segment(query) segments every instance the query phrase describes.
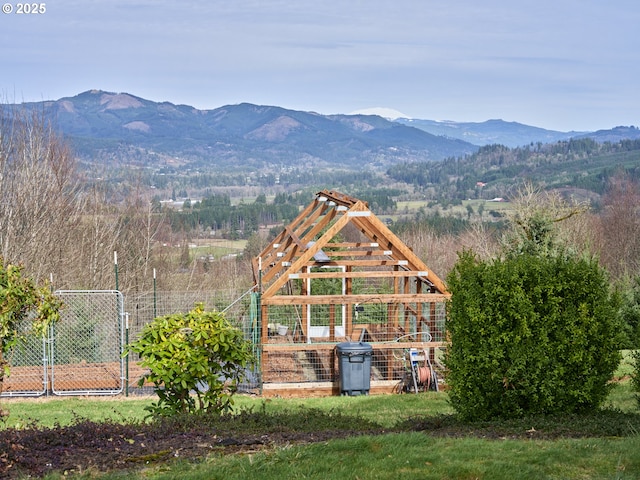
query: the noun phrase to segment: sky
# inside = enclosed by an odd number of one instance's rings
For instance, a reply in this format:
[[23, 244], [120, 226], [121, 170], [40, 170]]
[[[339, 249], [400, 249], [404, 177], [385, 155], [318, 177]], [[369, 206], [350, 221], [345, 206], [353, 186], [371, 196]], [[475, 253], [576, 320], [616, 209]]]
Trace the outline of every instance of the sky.
[[20, 3], [5, 0], [0, 18], [0, 100], [4, 103], [56, 100], [92, 89], [127, 93], [157, 102], [164, 101], [206, 109], [245, 102], [327, 114], [351, 113], [377, 107], [396, 110], [409, 118], [471, 122], [499, 119], [560, 131], [593, 131], [623, 125], [640, 125], [640, 1], [634, 0], [481, 0], [200, 0], [52, 0], [37, 4], [43, 13], [19, 14]]

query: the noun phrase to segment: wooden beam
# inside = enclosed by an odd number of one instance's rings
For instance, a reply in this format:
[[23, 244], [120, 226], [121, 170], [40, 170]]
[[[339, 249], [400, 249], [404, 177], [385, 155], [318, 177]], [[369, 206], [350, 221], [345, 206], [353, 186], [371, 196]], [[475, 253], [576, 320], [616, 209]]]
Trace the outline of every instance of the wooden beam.
[[[360, 257], [387, 257], [391, 255], [391, 250], [333, 250], [329, 249], [324, 250], [326, 254], [331, 257], [343, 257], [347, 256]], [[334, 249], [334, 244], [330, 244], [329, 247]]]
[[289, 275], [289, 279], [312, 279], [327, 278], [331, 279], [352, 278], [393, 278], [416, 277], [427, 277], [428, 272], [419, 272], [403, 270], [393, 271], [374, 270], [370, 271], [356, 271], [312, 272], [306, 272], [291, 274]]
[[[299, 272], [306, 263], [327, 243], [329, 239], [333, 238], [351, 219], [348, 215], [344, 214], [330, 227], [327, 230], [318, 241], [308, 249], [296, 260], [292, 264], [287, 270], [289, 272]], [[288, 280], [288, 275], [281, 275], [263, 292], [263, 296], [268, 298], [274, 296], [278, 291]]]
[[321, 207], [312, 212], [302, 223], [302, 224], [294, 229], [296, 233], [303, 241], [305, 245], [308, 241], [313, 239], [313, 236], [309, 234], [309, 229], [315, 226], [319, 218], [323, 217], [323, 220], [328, 214], [331, 219], [335, 214], [335, 209], [329, 207], [326, 202], [322, 202]]
[[360, 201], [357, 198], [349, 196], [343, 193], [331, 190], [326, 190], [326, 189], [316, 194], [318, 196], [323, 196], [337, 204], [349, 207]]
[[[354, 222], [379, 239], [386, 239], [389, 245], [393, 245], [389, 248], [395, 251], [399, 256], [394, 255], [395, 258], [401, 257], [408, 260], [410, 264], [410, 268], [414, 270], [427, 270], [428, 268], [424, 262], [393, 233], [384, 223], [374, 216], [355, 218]], [[436, 289], [440, 293], [445, 293], [448, 291], [446, 286], [442, 280], [431, 271], [428, 280]]]
[[[274, 250], [276, 251], [279, 249], [274, 246], [284, 243], [286, 235], [286, 231], [284, 230], [279, 233], [269, 245], [261, 252], [259, 256], [263, 258], [263, 260], [268, 258]], [[305, 219], [311, 212], [317, 208], [320, 202], [319, 203], [316, 199], [301, 211], [297, 217], [289, 224], [290, 226], [295, 225]]]
[[348, 249], [359, 248], [379, 248], [379, 244], [376, 242], [337, 242], [332, 243], [332, 247]]
[[322, 304], [353, 304], [357, 303], [364, 304], [403, 303], [418, 303], [445, 302], [450, 298], [450, 294], [439, 294], [424, 293], [420, 294], [356, 294], [348, 296], [342, 295], [279, 295], [270, 297], [262, 296], [261, 299], [263, 305], [299, 305]]
[[290, 226], [285, 226], [285, 232], [287, 232], [290, 236], [292, 238], [293, 242], [297, 244], [299, 248], [303, 250], [307, 247], [306, 246], [301, 240], [296, 233], [296, 232], [291, 229]]
[[402, 260], [384, 259], [368, 259], [366, 260], [353, 259], [349, 260], [341, 260], [333, 262], [320, 262], [316, 265], [343, 266], [362, 267], [395, 266], [406, 266], [406, 262]]
[[[340, 395], [340, 387], [338, 382], [299, 382], [295, 383], [265, 383], [262, 389], [261, 396], [265, 398], [302, 398], [336, 396]], [[388, 395], [398, 393], [399, 380], [384, 381], [380, 380], [370, 380], [369, 395]]]
[[290, 262], [292, 258], [297, 256], [298, 249], [304, 250], [306, 247], [306, 242], [299, 237], [305, 231], [313, 225], [317, 218], [324, 214], [327, 210], [326, 202], [316, 201], [311, 204], [292, 222], [277, 236], [263, 252], [263, 268], [266, 267], [263, 271], [262, 280], [263, 284], [268, 284], [278, 273], [287, 268], [283, 264], [283, 262]]
[[[285, 231], [291, 232], [287, 238], [287, 247], [293, 242], [297, 245], [287, 249], [280, 248], [280, 250], [286, 250], [281, 257], [278, 258], [278, 269], [269, 272], [262, 276], [262, 280], [263, 284], [268, 284], [277, 274], [290, 269], [290, 266], [285, 266], [286, 263], [291, 264], [303, 254], [307, 250], [306, 245], [315, 238], [318, 232], [322, 230], [336, 215], [336, 209], [329, 209], [324, 204], [298, 228], [299, 232], [286, 227]], [[317, 221], [321, 213], [325, 213], [325, 210], [328, 210], [322, 219]], [[304, 236], [299, 238], [298, 233]]]
[[331, 238], [326, 239], [323, 241], [322, 237], [316, 240], [316, 236], [329, 225], [329, 224], [337, 215], [337, 210], [334, 208], [330, 208], [324, 216], [320, 219], [314, 220], [312, 228], [305, 233], [304, 238], [306, 243], [313, 241], [322, 243], [322, 246], [330, 240]]
[[[338, 268], [343, 266], [362, 267], [362, 268], [369, 267], [384, 267], [401, 266], [406, 268], [407, 262], [403, 260], [376, 259], [366, 260], [359, 260], [355, 259], [351, 260], [344, 260], [324, 262], [319, 262], [312, 258], [305, 266], [316, 267], [320, 267], [325, 266]], [[299, 258], [298, 254], [293, 260]], [[281, 259], [281, 261], [288, 261], [285, 259]]]
[[[269, 344], [267, 343], [262, 346], [263, 352], [267, 353], [272, 352], [310, 351], [323, 351], [332, 350], [337, 347], [337, 343], [319, 343], [279, 344]], [[375, 350], [403, 349], [414, 348], [424, 349], [431, 348], [446, 348], [447, 342], [430, 342], [408, 341], [388, 341], [386, 342], [367, 342]]]

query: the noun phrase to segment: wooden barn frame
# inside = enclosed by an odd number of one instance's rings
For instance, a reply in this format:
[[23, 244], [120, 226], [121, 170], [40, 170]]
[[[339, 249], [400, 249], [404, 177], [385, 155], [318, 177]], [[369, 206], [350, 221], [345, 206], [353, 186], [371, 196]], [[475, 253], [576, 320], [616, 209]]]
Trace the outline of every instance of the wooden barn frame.
[[445, 347], [444, 329], [445, 303], [449, 296], [446, 286], [388, 227], [369, 210], [367, 203], [339, 192], [324, 190], [253, 260], [253, 270], [259, 296], [260, 360], [262, 380], [262, 394], [268, 396], [339, 395], [335, 349], [339, 343], [364, 341], [373, 347], [375, 374], [371, 383], [371, 393], [389, 393], [395, 390], [401, 380], [405, 353], [411, 348], [424, 352], [431, 361], [437, 362], [437, 352]]

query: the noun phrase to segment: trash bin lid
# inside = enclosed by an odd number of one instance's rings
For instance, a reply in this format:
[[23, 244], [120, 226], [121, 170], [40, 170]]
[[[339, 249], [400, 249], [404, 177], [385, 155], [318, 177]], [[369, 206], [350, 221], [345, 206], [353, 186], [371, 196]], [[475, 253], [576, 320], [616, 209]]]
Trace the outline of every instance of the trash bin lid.
[[370, 344], [363, 342], [343, 342], [336, 345], [336, 349], [337, 349], [339, 353], [348, 353], [353, 354], [371, 352], [373, 348]]

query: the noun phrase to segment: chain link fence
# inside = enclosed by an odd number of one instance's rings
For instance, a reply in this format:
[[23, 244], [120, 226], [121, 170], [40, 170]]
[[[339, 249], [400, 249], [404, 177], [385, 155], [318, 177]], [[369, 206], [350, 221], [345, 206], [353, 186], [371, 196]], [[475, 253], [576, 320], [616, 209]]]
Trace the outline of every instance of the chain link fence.
[[29, 335], [25, 335], [25, 341], [9, 352], [10, 374], [5, 380], [2, 396], [38, 396], [47, 394], [60, 395], [114, 395], [123, 392], [125, 375], [122, 354], [124, 350], [123, 297], [119, 291], [57, 291], [56, 295], [63, 301], [60, 322], [50, 328], [45, 338]]
[[10, 376], [4, 378], [4, 388], [1, 396], [7, 397], [39, 396], [46, 393], [48, 389], [48, 366], [49, 362], [48, 353], [48, 339], [31, 335], [27, 335], [24, 342], [19, 343], [9, 352], [7, 359], [11, 367]]
[[[56, 291], [64, 303], [61, 321], [52, 328], [46, 339], [31, 337], [8, 354], [11, 367], [10, 377], [5, 378], [3, 396], [76, 395], [105, 395], [153, 393], [153, 385], [137, 385], [147, 371], [141, 367], [136, 354], [122, 355], [128, 343], [134, 342], [144, 327], [157, 317], [191, 311], [197, 303], [203, 303], [207, 310], [223, 311], [231, 324], [243, 331], [245, 338], [251, 342], [259, 362], [253, 371], [246, 371], [246, 381], [239, 386], [240, 391], [256, 393], [267, 384], [285, 384], [290, 385], [338, 381], [338, 372], [335, 347], [340, 342], [367, 342], [373, 345], [371, 380], [401, 383], [405, 378], [410, 364], [408, 357], [411, 348], [429, 348], [428, 358], [435, 366], [441, 367], [442, 348], [435, 343], [443, 342], [446, 310], [443, 302], [404, 305], [378, 302], [350, 305], [312, 305], [308, 306], [276, 305], [268, 306], [267, 342], [261, 346], [258, 298], [250, 290], [241, 295], [235, 290], [200, 292], [143, 292], [124, 295], [115, 291]], [[351, 317], [350, 331], [346, 331], [347, 308]]]
[[56, 395], [106, 395], [122, 393], [124, 387], [125, 374], [122, 354], [124, 350], [124, 297], [119, 291], [56, 291], [63, 302], [61, 321], [52, 326], [50, 342], [51, 360], [51, 392]]
[[[191, 311], [197, 303], [203, 303], [207, 310], [225, 311], [226, 318], [235, 326], [243, 331], [247, 340], [256, 341], [256, 307], [251, 307], [252, 297], [248, 294], [239, 296], [236, 290], [205, 292], [145, 292], [124, 296], [117, 290], [103, 291], [57, 291], [56, 295], [62, 299], [64, 306], [61, 312], [61, 320], [51, 328], [45, 339], [27, 334], [25, 341], [9, 352], [8, 359], [11, 366], [10, 375], [4, 379], [3, 397], [54, 395], [115, 395], [123, 393], [150, 393], [153, 386], [139, 387], [138, 382], [146, 372], [139, 364], [139, 357], [133, 353], [123, 357], [127, 344], [134, 341], [145, 326], [156, 317]], [[247, 372], [247, 381], [239, 387], [245, 391], [257, 388], [259, 376], [256, 371]]]

